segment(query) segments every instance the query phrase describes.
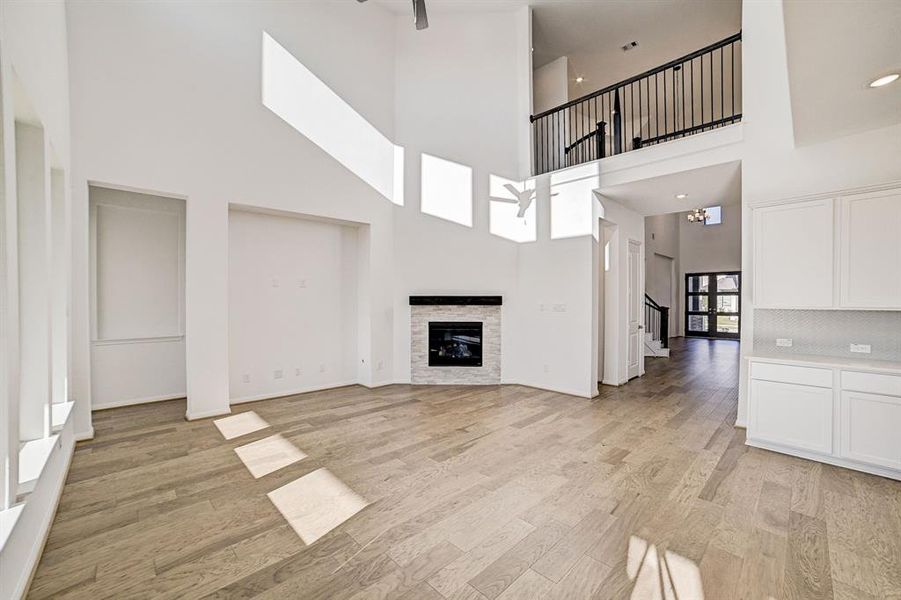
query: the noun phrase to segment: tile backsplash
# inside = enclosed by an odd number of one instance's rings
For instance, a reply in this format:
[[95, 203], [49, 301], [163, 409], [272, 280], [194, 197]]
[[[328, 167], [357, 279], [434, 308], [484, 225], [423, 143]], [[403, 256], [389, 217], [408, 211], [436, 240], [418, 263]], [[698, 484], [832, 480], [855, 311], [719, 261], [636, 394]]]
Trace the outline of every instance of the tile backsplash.
[[[810, 355], [840, 357], [851, 357], [878, 360], [901, 361], [901, 311], [798, 310], [782, 310], [756, 309], [754, 313], [754, 350], [768, 353], [790, 355]], [[850, 343], [870, 344], [871, 354], [850, 353], [849, 348]], [[777, 347], [776, 338], [791, 338], [794, 344], [790, 347]]]

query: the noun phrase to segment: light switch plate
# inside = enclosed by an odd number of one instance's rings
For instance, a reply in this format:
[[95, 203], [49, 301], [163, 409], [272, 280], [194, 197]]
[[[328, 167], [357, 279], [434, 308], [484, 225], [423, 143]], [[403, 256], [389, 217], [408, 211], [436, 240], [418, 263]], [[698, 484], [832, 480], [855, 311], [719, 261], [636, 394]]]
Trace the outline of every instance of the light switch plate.
[[794, 341], [790, 338], [777, 338], [776, 341], [776, 346], [779, 347], [792, 347]]
[[867, 344], [859, 344], [851, 343], [849, 348], [851, 353], [863, 353], [867, 354], [871, 353], [871, 345]]

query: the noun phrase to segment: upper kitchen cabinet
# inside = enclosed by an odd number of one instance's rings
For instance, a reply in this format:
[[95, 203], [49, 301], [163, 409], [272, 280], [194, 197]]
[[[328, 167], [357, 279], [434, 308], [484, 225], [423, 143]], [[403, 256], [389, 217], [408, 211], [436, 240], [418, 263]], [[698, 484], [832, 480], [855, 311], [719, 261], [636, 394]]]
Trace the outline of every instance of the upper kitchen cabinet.
[[854, 309], [901, 310], [901, 184], [865, 192], [835, 194], [834, 198], [793, 201], [753, 208], [754, 303], [757, 308], [807, 309]]
[[831, 198], [755, 208], [753, 212], [754, 238], [754, 303], [759, 308], [831, 308], [834, 304], [833, 295], [834, 203]]
[[877, 192], [843, 197], [839, 201], [839, 242], [840, 246], [839, 261], [840, 301], [841, 308], [901, 309], [901, 188]]

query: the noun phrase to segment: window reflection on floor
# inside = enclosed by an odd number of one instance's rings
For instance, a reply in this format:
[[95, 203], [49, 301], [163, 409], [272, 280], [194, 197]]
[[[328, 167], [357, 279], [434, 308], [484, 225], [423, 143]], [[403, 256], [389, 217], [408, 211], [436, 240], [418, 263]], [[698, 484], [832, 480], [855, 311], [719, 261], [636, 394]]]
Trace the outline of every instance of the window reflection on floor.
[[320, 468], [269, 493], [269, 498], [295, 531], [308, 546], [367, 506], [368, 502], [325, 468]]
[[225, 439], [229, 440], [238, 437], [267, 428], [269, 424], [253, 411], [246, 412], [215, 420], [214, 423]]
[[235, 452], [245, 465], [254, 478], [259, 478], [294, 463], [304, 459], [307, 455], [281, 436], [277, 434], [236, 448]]
[[656, 546], [637, 536], [630, 536], [627, 560], [627, 576], [634, 582], [630, 599], [635, 600], [673, 600], [680, 599], [705, 600], [699, 567], [694, 562], [671, 551], [659, 552]]

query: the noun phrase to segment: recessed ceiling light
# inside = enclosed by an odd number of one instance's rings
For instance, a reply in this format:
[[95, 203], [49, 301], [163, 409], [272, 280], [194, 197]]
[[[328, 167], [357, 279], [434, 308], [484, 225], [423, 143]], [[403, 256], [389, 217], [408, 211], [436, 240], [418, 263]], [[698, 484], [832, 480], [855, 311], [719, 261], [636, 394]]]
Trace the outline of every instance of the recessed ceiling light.
[[675, 195], [675, 198], [678, 199], [684, 199], [688, 197], [688, 194], [682, 193]]
[[898, 73], [892, 73], [879, 78], [873, 81], [869, 85], [869, 87], [874, 88], [881, 87], [889, 84], [897, 80], [901, 77]]
[[575, 79], [576, 83], [582, 83], [584, 80], [584, 78], [580, 76]]

